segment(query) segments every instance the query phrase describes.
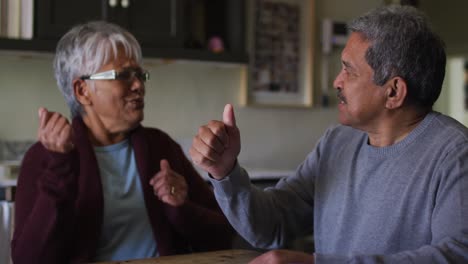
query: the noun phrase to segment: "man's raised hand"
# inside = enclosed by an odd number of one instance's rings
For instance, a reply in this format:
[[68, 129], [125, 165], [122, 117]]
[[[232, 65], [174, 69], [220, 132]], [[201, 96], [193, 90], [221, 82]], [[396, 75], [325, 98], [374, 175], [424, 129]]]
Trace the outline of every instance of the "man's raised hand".
[[223, 121], [213, 120], [207, 124], [199, 128], [198, 133], [194, 138], [190, 153], [192, 159], [195, 164], [207, 172], [211, 174], [211, 176], [217, 179], [222, 179], [230, 173], [234, 167], [241, 147], [239, 130], [236, 125], [236, 121], [232, 104], [227, 104], [224, 109], [223, 116]]

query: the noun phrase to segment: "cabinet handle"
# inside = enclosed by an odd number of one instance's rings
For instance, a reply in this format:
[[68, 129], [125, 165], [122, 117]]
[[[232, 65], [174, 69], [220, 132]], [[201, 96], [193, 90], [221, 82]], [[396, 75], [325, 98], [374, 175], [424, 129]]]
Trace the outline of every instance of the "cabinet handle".
[[121, 6], [124, 8], [128, 8], [130, 5], [130, 1], [128, 0], [121, 0]]
[[115, 7], [117, 6], [117, 0], [109, 0], [109, 2], [108, 2], [110, 7], [114, 8]]
[[171, 28], [170, 33], [171, 31], [171, 36], [176, 36], [177, 32], [177, 22], [176, 18], [177, 0], [171, 0]]

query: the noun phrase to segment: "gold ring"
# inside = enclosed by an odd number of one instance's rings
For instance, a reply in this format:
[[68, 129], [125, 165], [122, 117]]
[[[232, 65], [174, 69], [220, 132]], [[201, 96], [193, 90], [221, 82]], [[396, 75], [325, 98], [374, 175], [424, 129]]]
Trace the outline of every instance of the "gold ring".
[[171, 186], [170, 193], [172, 195], [176, 194], [175, 193], [175, 187], [173, 186]]

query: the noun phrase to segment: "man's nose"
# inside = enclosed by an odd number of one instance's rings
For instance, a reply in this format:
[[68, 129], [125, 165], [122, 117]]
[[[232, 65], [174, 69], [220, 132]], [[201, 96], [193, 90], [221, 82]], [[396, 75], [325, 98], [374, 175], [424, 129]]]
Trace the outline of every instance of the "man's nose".
[[335, 78], [333, 82], [333, 87], [336, 89], [341, 89], [342, 87], [341, 72], [335, 77]]

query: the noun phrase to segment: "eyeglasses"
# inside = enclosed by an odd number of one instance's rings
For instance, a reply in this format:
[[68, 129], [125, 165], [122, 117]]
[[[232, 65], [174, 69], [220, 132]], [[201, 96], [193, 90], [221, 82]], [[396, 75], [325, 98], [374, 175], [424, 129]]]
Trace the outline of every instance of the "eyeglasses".
[[118, 72], [115, 70], [111, 70], [97, 73], [90, 75], [85, 75], [80, 77], [80, 79], [85, 80], [120, 80], [130, 82], [134, 80], [134, 78], [139, 78], [137, 79], [143, 82], [144, 82], [148, 81], [150, 76], [148, 71], [136, 68], [131, 68]]

